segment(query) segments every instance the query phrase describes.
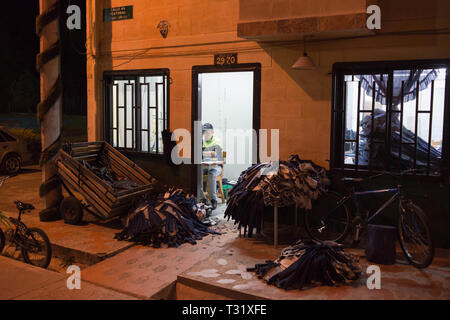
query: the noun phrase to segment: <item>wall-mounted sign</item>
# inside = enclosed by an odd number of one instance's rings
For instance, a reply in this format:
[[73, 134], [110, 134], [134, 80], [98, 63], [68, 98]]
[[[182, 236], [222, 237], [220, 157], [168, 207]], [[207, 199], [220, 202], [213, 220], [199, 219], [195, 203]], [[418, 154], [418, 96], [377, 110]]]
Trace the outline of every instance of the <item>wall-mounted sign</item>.
[[214, 59], [214, 64], [217, 65], [228, 65], [237, 64], [237, 53], [231, 53], [227, 54], [215, 54]]
[[103, 20], [107, 22], [109, 21], [113, 21], [131, 19], [133, 18], [133, 6], [120, 6], [122, 7], [107, 8], [103, 10]]

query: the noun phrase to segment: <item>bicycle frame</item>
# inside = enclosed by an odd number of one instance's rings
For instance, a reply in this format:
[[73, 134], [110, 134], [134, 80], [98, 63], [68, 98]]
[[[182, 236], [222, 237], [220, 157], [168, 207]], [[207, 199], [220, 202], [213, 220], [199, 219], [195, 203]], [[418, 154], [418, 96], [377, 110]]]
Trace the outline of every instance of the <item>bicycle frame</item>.
[[400, 186], [396, 188], [387, 189], [373, 190], [357, 192], [352, 192], [351, 197], [352, 197], [354, 202], [357, 209], [356, 212], [358, 216], [360, 216], [359, 207], [358, 197], [365, 196], [363, 195], [378, 194], [385, 194], [394, 193], [392, 197], [390, 198], [379, 207], [376, 212], [371, 215], [367, 219], [367, 223], [369, 223], [378, 216], [390, 205], [395, 201], [400, 198], [402, 197], [401, 187]]
[[8, 217], [0, 212], [0, 222], [1, 222], [10, 229], [13, 229], [12, 238], [11, 236], [10, 240], [14, 245], [22, 247], [26, 247], [25, 246], [22, 242], [23, 242], [22, 238], [24, 234], [24, 233], [27, 229], [26, 225], [21, 221], [21, 216], [23, 212], [23, 210], [19, 210], [19, 215], [17, 219], [10, 217]]
[[402, 198], [402, 187], [398, 186], [397, 188], [383, 189], [363, 191], [357, 191], [352, 190], [350, 194], [344, 196], [338, 203], [335, 208], [334, 208], [323, 218], [326, 219], [328, 215], [347, 202], [347, 201], [352, 200], [355, 206], [356, 210], [356, 216], [361, 216], [360, 212], [359, 199], [361, 196], [379, 194], [385, 194], [394, 193], [393, 196], [380, 206], [375, 213], [374, 213], [367, 218], [367, 223], [369, 223], [378, 216], [390, 205], [395, 201]]

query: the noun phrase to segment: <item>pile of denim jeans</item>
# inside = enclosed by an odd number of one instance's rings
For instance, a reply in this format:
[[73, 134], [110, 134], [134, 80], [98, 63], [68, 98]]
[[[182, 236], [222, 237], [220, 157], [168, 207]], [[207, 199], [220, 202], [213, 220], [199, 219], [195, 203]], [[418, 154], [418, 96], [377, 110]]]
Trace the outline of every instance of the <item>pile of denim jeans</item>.
[[171, 188], [167, 192], [156, 195], [151, 195], [146, 199], [138, 203], [128, 216], [125, 228], [121, 232], [116, 234], [115, 238], [119, 240], [126, 240], [155, 247], [161, 247], [162, 242], [166, 244], [170, 247], [177, 247], [186, 242], [196, 245], [196, 240], [201, 240], [203, 236], [217, 232], [211, 230], [200, 222], [211, 213], [211, 207], [197, 202], [194, 196], [186, 194], [183, 190], [179, 189]]
[[300, 208], [311, 209], [313, 200], [317, 199], [320, 193], [324, 191], [324, 187], [329, 184], [325, 169], [317, 165], [310, 161], [303, 161], [297, 155], [293, 155], [286, 161], [280, 161], [278, 164], [274, 162], [267, 162], [254, 165], [242, 172], [236, 185], [229, 191], [227, 202], [228, 206], [225, 212], [225, 217], [234, 219], [236, 223], [248, 229], [248, 235], [252, 237], [252, 231], [255, 226], [258, 232], [260, 231], [261, 223], [265, 206], [274, 206], [283, 207], [292, 205], [296, 205]]
[[337, 286], [343, 284], [349, 284], [359, 278], [361, 274], [361, 268], [357, 257], [344, 252], [342, 245], [331, 241], [326, 241], [322, 242], [313, 240], [303, 240], [298, 242], [292, 246], [285, 248], [278, 259], [274, 261], [267, 260], [265, 264], [256, 264], [254, 268], [248, 268], [247, 271], [252, 271], [269, 284], [288, 290], [308, 288], [317, 285]]
[[90, 163], [86, 161], [83, 161], [83, 165], [106, 183], [112, 187], [113, 187], [116, 192], [127, 190], [130, 190], [137, 187], [138, 185], [136, 182], [126, 177], [120, 176], [118, 175], [112, 170], [107, 166], [104, 166], [98, 163]]
[[102, 150], [97, 157], [98, 158], [94, 161], [89, 162], [84, 160], [82, 161], [83, 165], [106, 183], [112, 187], [113, 187], [116, 192], [132, 189], [138, 187], [138, 184], [134, 181], [124, 176], [121, 176], [115, 173], [111, 168], [110, 160], [108, 155], [106, 151]]

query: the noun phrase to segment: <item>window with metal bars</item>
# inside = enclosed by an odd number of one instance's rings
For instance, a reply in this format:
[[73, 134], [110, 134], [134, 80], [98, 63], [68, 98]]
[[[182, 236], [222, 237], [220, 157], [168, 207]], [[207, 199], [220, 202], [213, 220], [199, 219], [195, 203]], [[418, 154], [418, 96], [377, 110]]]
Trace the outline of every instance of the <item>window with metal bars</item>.
[[137, 152], [159, 154], [163, 154], [163, 146], [162, 131], [168, 129], [169, 119], [169, 73], [168, 69], [109, 72], [104, 73], [105, 111], [105, 138], [114, 148]]
[[383, 171], [398, 172], [408, 169], [417, 169], [423, 174], [435, 176], [448, 171], [449, 133], [449, 61], [399, 61], [393, 62], [338, 63], [333, 66], [333, 98], [331, 156], [331, 168], [339, 170], [364, 171]]

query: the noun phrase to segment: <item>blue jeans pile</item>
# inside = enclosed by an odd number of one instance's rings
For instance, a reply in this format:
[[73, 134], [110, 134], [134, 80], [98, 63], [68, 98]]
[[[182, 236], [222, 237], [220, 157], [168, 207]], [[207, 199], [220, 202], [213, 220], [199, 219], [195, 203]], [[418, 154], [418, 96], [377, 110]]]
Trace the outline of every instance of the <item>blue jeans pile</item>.
[[151, 245], [156, 248], [160, 247], [164, 243], [171, 247], [177, 247], [186, 242], [194, 244], [208, 234], [219, 234], [213, 230], [207, 228], [201, 221], [210, 214], [211, 207], [197, 201], [193, 195], [186, 194], [183, 190], [172, 188], [165, 192], [157, 195], [152, 194], [138, 203], [128, 216], [126, 226], [121, 232], [116, 234], [115, 238], [119, 240], [126, 240], [131, 241], [145, 245]]
[[322, 242], [308, 239], [298, 241], [296, 244], [284, 249], [278, 259], [274, 261], [267, 260], [265, 264], [256, 264], [254, 268], [247, 268], [247, 271], [252, 271], [269, 284], [288, 290], [295, 289], [301, 289], [319, 285], [336, 286], [342, 284], [350, 284], [359, 278], [362, 271], [357, 257], [344, 252], [342, 245], [329, 241]]

